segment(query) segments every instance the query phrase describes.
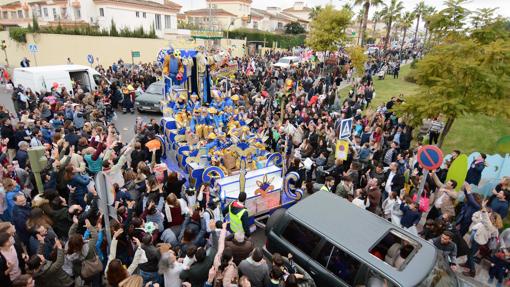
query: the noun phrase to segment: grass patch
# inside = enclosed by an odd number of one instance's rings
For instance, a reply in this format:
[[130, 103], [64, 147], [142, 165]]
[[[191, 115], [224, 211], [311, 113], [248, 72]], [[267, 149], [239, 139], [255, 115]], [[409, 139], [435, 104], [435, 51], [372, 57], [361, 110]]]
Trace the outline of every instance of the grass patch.
[[[510, 120], [498, 117], [490, 117], [482, 115], [467, 115], [456, 119], [443, 145], [442, 149], [445, 153], [449, 153], [454, 149], [458, 149], [467, 154], [477, 151], [492, 154], [496, 153], [496, 143], [498, 139], [506, 135], [510, 135]], [[395, 79], [391, 76], [387, 75], [385, 80], [379, 80], [374, 76], [374, 82], [376, 94], [371, 106], [374, 107], [387, 102], [391, 97], [401, 95], [408, 96], [416, 92], [418, 85], [405, 81], [404, 78], [410, 71], [410, 65], [406, 65], [401, 68], [399, 79]], [[348, 93], [350, 86], [341, 89], [342, 98]]]

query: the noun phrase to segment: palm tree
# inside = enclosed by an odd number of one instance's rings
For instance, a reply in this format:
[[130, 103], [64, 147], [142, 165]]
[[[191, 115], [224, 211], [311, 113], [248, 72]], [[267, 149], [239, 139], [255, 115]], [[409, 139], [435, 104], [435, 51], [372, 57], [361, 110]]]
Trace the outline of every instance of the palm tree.
[[481, 8], [473, 12], [474, 15], [471, 16], [471, 18], [474, 28], [478, 28], [484, 26], [485, 26], [491, 23], [496, 19], [494, 15], [496, 11], [499, 8]]
[[312, 20], [316, 18], [316, 17], [322, 9], [323, 8], [319, 5], [316, 6], [311, 8], [311, 11], [309, 12], [309, 16]]
[[405, 12], [400, 18], [399, 25], [403, 30], [403, 34], [401, 46], [400, 50], [402, 50], [404, 45], [407, 32], [408, 29], [412, 26], [415, 16], [415, 14], [411, 12]]
[[425, 28], [424, 45], [424, 47], [427, 42], [427, 36], [429, 35], [429, 31], [430, 17], [436, 13], [436, 9], [432, 6], [426, 6], [426, 7], [422, 14], [422, 18], [424, 19], [425, 25], [424, 23]]
[[368, 18], [370, 6], [379, 6], [377, 5], [383, 4], [383, 0], [354, 0], [354, 5], [362, 5], [364, 10], [362, 29], [361, 30], [362, 44], [363, 46], [366, 42], [366, 35], [365, 35], [367, 27], [368, 22]]
[[423, 0], [416, 5], [413, 12], [415, 13], [417, 21], [416, 24], [414, 39], [413, 44], [413, 50], [415, 46], [417, 41], [418, 31], [420, 22], [420, 18], [422, 17], [425, 10], [427, 6], [425, 4]]
[[378, 23], [381, 19], [381, 15], [380, 11], [375, 11], [372, 17], [373, 24], [373, 28], [372, 37], [375, 38], [376, 28]]
[[362, 39], [363, 31], [363, 22], [364, 8], [361, 8], [357, 15], [356, 19], [356, 23], [359, 23], [358, 36], [356, 44], [358, 45], [360, 44], [360, 40], [363, 41]]
[[393, 23], [400, 13], [404, 8], [402, 1], [396, 0], [391, 0], [389, 5], [385, 5], [383, 9], [381, 10], [382, 16], [386, 24], [386, 36], [384, 44], [384, 48], [386, 51], [390, 39], [390, 35]]

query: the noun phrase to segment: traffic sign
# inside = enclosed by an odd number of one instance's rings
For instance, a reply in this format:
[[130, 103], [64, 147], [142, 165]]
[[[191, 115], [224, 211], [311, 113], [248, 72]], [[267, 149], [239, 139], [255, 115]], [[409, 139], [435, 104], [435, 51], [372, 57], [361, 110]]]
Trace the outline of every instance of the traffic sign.
[[441, 150], [437, 147], [432, 145], [427, 145], [422, 147], [418, 150], [417, 157], [418, 163], [419, 163], [421, 167], [429, 171], [434, 170], [440, 167], [443, 161], [443, 154]]
[[140, 56], [140, 51], [132, 51], [131, 54], [132, 54], [132, 58], [136, 58], [135, 57], [139, 58]]
[[29, 44], [28, 48], [29, 48], [30, 53], [34, 54], [38, 52], [38, 46], [35, 44]]
[[347, 139], [351, 136], [353, 124], [353, 118], [348, 118], [350, 119], [343, 119], [341, 122], [340, 127], [339, 138], [342, 139]]
[[92, 54], [88, 54], [87, 57], [87, 59], [88, 63], [92, 65], [94, 62], [94, 58]]

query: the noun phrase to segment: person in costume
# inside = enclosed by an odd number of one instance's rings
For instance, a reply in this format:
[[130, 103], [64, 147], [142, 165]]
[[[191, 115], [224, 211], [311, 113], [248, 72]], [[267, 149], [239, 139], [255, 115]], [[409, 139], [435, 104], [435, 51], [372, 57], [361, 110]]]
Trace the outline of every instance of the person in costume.
[[214, 91], [211, 91], [213, 97], [213, 101], [211, 102], [210, 106], [215, 108], [216, 110], [221, 111], [223, 110], [223, 102], [221, 98], [221, 92], [217, 90], [212, 90]]
[[135, 112], [134, 111], [135, 91], [132, 85], [128, 85], [128, 87], [123, 88], [122, 91], [123, 95], [122, 104], [122, 111], [124, 115], [128, 111], [133, 114]]
[[185, 110], [187, 106], [187, 98], [185, 94], [181, 93], [177, 99], [177, 100], [173, 108], [175, 114], [182, 110]]
[[189, 113], [191, 113], [196, 109], [200, 108], [201, 106], [201, 104], [196, 93], [193, 93], [190, 98], [186, 107], [186, 108]]

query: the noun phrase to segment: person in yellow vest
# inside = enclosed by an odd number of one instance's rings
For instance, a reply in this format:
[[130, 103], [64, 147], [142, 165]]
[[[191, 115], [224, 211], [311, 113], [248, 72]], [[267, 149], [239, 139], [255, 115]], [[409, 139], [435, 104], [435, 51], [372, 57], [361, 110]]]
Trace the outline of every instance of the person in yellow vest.
[[324, 185], [320, 188], [320, 191], [333, 192], [332, 188], [333, 188], [335, 181], [334, 177], [330, 176], [329, 176], [327, 177], [326, 177]]
[[230, 203], [223, 211], [224, 217], [227, 213], [230, 219], [229, 230], [232, 233], [240, 232], [244, 232], [247, 237], [251, 236], [250, 235], [249, 220], [249, 216], [248, 211], [245, 207], [244, 204], [246, 200], [247, 196], [245, 192], [240, 192], [237, 200]]

